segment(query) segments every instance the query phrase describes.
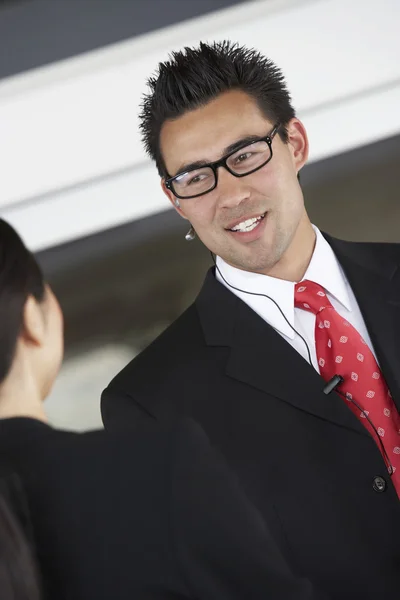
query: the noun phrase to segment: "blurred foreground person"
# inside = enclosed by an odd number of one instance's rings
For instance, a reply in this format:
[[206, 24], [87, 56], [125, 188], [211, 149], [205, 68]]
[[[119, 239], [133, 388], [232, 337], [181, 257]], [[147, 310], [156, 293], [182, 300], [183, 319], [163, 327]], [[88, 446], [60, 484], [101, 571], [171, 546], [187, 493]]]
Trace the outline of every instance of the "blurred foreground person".
[[233, 477], [212, 449], [203, 433], [193, 422], [181, 420], [174, 425], [157, 427], [132, 435], [109, 434], [103, 431], [78, 434], [56, 430], [47, 425], [43, 402], [57, 375], [63, 356], [63, 319], [57, 300], [43, 280], [39, 267], [12, 228], [0, 219], [0, 456], [23, 481], [46, 598], [74, 600], [190, 599], [260, 599], [310, 600], [319, 598], [308, 581], [296, 579], [288, 569], [258, 513], [248, 502]]
[[[0, 492], [0, 596], [1, 600], [40, 600], [41, 598], [35, 561], [33, 552], [18, 522], [5, 497]], [[13, 485], [10, 480], [9, 485]], [[2, 481], [1, 484], [6, 483]]]

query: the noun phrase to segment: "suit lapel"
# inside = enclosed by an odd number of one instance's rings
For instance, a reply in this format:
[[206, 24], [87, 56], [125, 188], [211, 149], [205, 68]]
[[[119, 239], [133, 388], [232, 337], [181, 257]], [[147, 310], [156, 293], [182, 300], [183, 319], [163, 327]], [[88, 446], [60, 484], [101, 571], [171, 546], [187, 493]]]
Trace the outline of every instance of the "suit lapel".
[[395, 261], [387, 261], [387, 253], [384, 260], [379, 260], [377, 253], [378, 248], [373, 244], [359, 244], [341, 241], [325, 236], [332, 247], [344, 271], [357, 300], [383, 373], [398, 409], [400, 410], [400, 270]]
[[[244, 303], [215, 279], [214, 272], [210, 270], [196, 303], [206, 342], [210, 346], [230, 346], [230, 353], [226, 368], [226, 375], [291, 404], [296, 408], [366, 435], [367, 431], [339, 395], [333, 393], [327, 397], [323, 392], [324, 382], [318, 373], [271, 327]], [[357, 300], [384, 375], [397, 406], [400, 410], [400, 270], [396, 260], [390, 260], [389, 248], [374, 244], [364, 244], [340, 241], [325, 235], [340, 262]]]
[[243, 302], [218, 282], [217, 282], [211, 270], [196, 303], [207, 344], [211, 346], [230, 346], [230, 353], [226, 366], [226, 375], [293, 405], [296, 408], [337, 424], [354, 430], [363, 435], [369, 435], [339, 395], [333, 394], [327, 396], [323, 393], [324, 381], [311, 365], [271, 327]]

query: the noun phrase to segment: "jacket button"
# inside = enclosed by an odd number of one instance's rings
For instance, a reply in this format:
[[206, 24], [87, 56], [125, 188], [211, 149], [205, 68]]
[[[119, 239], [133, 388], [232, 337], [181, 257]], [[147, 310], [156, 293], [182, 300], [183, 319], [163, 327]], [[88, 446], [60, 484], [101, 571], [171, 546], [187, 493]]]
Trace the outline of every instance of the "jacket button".
[[386, 490], [387, 484], [384, 478], [380, 476], [376, 476], [373, 480], [373, 488], [375, 492], [380, 493], [384, 492]]

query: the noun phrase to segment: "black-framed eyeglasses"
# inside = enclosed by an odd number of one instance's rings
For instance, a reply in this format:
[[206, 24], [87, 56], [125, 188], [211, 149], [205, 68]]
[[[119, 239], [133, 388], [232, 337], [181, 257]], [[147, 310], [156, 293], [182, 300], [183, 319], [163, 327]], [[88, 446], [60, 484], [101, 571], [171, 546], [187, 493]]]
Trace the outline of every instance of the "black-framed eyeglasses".
[[184, 199], [196, 198], [210, 192], [215, 189], [218, 183], [218, 171], [219, 167], [224, 167], [229, 173], [238, 178], [246, 176], [264, 167], [273, 158], [272, 141], [280, 126], [278, 122], [268, 135], [262, 138], [257, 138], [252, 141], [247, 141], [241, 146], [223, 157], [219, 160], [200, 167], [189, 169], [165, 180], [165, 185], [177, 198]]

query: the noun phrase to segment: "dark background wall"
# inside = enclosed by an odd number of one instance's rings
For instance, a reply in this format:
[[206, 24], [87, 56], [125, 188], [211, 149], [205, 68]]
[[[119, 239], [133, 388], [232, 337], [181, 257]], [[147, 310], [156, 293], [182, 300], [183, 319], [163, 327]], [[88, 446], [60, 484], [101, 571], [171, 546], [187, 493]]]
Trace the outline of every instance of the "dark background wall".
[[6, 0], [0, 1], [0, 78], [6, 77], [115, 43], [204, 14], [241, 3], [246, 0]]

